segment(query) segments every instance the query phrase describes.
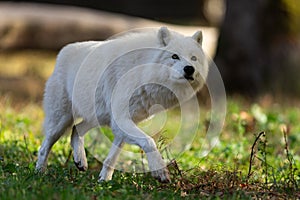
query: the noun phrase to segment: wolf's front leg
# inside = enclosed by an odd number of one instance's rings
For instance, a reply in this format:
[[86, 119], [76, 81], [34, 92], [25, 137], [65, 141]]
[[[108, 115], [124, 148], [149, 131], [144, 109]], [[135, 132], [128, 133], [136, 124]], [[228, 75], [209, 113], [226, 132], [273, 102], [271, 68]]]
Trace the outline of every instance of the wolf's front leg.
[[150, 137], [146, 135], [145, 136], [144, 138], [138, 138], [135, 142], [136, 144], [142, 148], [145, 152], [147, 157], [148, 163], [149, 168], [153, 177], [155, 178], [160, 182], [165, 183], [169, 183], [170, 181], [169, 172], [166, 166], [166, 164], [162, 158], [161, 154], [159, 152], [153, 139]]
[[117, 126], [113, 126], [114, 131], [113, 129], [115, 135], [122, 135], [124, 138], [124, 142], [137, 145], [143, 149], [146, 154], [148, 162], [149, 168], [153, 177], [157, 179], [159, 181], [165, 183], [170, 182], [169, 172], [168, 171], [166, 167], [166, 165], [160, 153], [159, 152], [153, 139], [147, 135], [136, 126], [132, 121], [130, 122], [127, 121], [127, 123], [122, 124], [122, 129], [121, 129]]
[[122, 148], [124, 143], [123, 142], [123, 138], [118, 136], [115, 136], [112, 146], [108, 155], [105, 160], [104, 160], [102, 169], [99, 176], [99, 181], [104, 181], [111, 180], [114, 170], [115, 165]]

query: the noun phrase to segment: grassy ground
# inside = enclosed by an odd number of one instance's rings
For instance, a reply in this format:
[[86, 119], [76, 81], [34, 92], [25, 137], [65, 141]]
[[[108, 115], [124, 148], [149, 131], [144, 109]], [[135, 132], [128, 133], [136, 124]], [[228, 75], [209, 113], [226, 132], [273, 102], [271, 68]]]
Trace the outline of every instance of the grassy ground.
[[[65, 137], [56, 144], [50, 156], [48, 171], [44, 174], [35, 174], [34, 168], [37, 152], [42, 140], [41, 126], [43, 115], [41, 107], [35, 104], [28, 104], [20, 108], [14, 108], [2, 99], [0, 106], [0, 199], [38, 199], [42, 198], [53, 199], [74, 199], [115, 198], [130, 199], [139, 197], [153, 199], [159, 198], [164, 199], [185, 197], [190, 198], [231, 198], [236, 199], [243, 198], [247, 199], [255, 197], [262, 198], [266, 197], [283, 198], [300, 198], [299, 188], [300, 180], [299, 172], [300, 162], [299, 154], [300, 128], [299, 124], [300, 116], [300, 111], [291, 107], [284, 107], [277, 105], [271, 105], [265, 109], [256, 104], [252, 105], [245, 105], [236, 100], [230, 100], [228, 104], [228, 113], [226, 123], [220, 138], [221, 143], [206, 157], [201, 159], [196, 156], [201, 147], [196, 140], [190, 150], [185, 152], [183, 156], [172, 161], [169, 166], [172, 176], [172, 184], [161, 184], [152, 179], [149, 174], [116, 172], [112, 181], [99, 184], [97, 180], [101, 164], [93, 155], [88, 154], [90, 169], [86, 172], [78, 172], [69, 156], [71, 149], [69, 145], [69, 137]], [[251, 170], [249, 174], [250, 159], [252, 148], [254, 152], [251, 163]], [[258, 138], [259, 131], [266, 132]], [[165, 127], [166, 131], [173, 127]], [[200, 120], [205, 124], [205, 118]]]
[[[209, 108], [203, 108], [198, 135], [191, 148], [180, 157], [168, 157], [170, 163], [168, 167], [171, 173], [172, 184], [161, 184], [152, 178], [149, 173], [129, 173], [116, 171], [112, 181], [101, 183], [97, 182], [99, 172], [101, 168], [101, 164], [94, 153], [87, 152], [89, 167], [88, 172], [78, 172], [70, 156], [71, 150], [69, 143], [69, 137], [63, 137], [54, 147], [49, 159], [49, 167], [45, 174], [36, 174], [34, 168], [38, 149], [43, 138], [42, 131], [43, 112], [40, 103], [20, 102], [16, 104], [3, 96], [0, 99], [0, 199], [123, 199], [134, 199], [138, 198], [151, 199], [199, 199], [299, 199], [300, 170], [300, 111], [296, 104], [280, 104], [270, 97], [264, 97], [256, 103], [250, 103], [240, 98], [229, 97], [227, 105], [227, 115], [225, 125], [220, 136], [220, 143], [205, 158], [199, 158], [199, 153], [201, 146], [201, 134], [205, 131], [208, 118]], [[178, 111], [174, 110], [168, 114], [168, 122], [162, 132], [167, 136], [178, 122]], [[106, 129], [102, 131], [111, 138], [110, 131]], [[140, 152], [134, 147], [125, 147], [130, 150]], [[141, 151], [140, 156], [145, 157]], [[53, 63], [53, 56], [50, 56]]]

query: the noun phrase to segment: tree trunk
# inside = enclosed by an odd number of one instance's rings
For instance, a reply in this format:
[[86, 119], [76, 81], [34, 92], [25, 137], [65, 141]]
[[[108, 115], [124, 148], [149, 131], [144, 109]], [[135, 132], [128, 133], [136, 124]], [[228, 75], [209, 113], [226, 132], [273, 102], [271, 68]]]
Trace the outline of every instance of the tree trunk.
[[288, 18], [283, 5], [282, 0], [226, 0], [226, 14], [221, 29], [216, 54], [214, 59], [222, 75], [227, 92], [236, 92], [250, 96], [254, 96], [265, 90], [270, 85], [269, 83], [276, 68], [277, 63], [274, 63], [273, 58], [275, 54], [282, 59], [286, 59], [286, 54], [282, 53], [278, 56], [278, 52], [274, 53], [274, 49], [279, 49], [278, 47], [282, 46], [284, 42], [275, 42], [284, 35], [288, 33], [287, 20]]

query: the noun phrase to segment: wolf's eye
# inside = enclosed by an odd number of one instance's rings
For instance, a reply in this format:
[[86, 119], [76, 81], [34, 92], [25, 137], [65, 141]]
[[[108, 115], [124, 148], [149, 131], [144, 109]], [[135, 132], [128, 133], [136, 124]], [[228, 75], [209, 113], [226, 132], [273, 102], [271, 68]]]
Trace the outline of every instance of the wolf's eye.
[[197, 57], [196, 56], [192, 56], [191, 59], [193, 61], [197, 61]]
[[173, 54], [172, 57], [172, 59], [176, 59], [179, 60], [179, 56], [177, 54]]

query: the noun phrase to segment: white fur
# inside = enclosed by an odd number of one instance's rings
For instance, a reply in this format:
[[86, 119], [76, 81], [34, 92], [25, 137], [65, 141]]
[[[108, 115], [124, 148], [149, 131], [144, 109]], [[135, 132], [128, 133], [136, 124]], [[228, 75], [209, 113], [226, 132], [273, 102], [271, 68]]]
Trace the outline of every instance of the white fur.
[[[84, 136], [87, 131], [100, 125], [107, 125], [111, 127], [115, 136], [112, 147], [104, 163], [100, 176], [100, 180], [111, 180], [115, 164], [124, 142], [140, 146], [146, 153], [150, 169], [154, 177], [163, 182], [169, 181], [169, 175], [164, 162], [156, 147], [154, 140], [139, 129], [135, 124], [149, 117], [149, 111], [154, 104], [160, 104], [166, 109], [175, 106], [178, 102], [177, 98], [188, 99], [191, 95], [187, 88], [187, 84], [194, 90], [193, 94], [200, 89], [203, 85], [208, 73], [208, 65], [201, 47], [202, 39], [202, 32], [197, 32], [191, 37], [186, 37], [163, 27], [159, 29], [129, 33], [103, 42], [97, 42], [91, 41], [71, 44], [64, 47], [58, 55], [56, 67], [46, 86], [44, 100], [45, 119], [44, 124], [45, 139], [40, 149], [36, 169], [40, 171], [45, 169], [48, 155], [53, 145], [74, 122], [78, 118], [84, 119], [78, 124], [74, 125], [71, 138], [71, 144], [74, 151], [74, 160], [80, 171], [88, 168], [84, 148]], [[187, 81], [184, 77], [185, 73], [183, 68], [188, 65], [193, 66], [196, 70], [192, 76], [194, 80]], [[156, 82], [165, 84], [168, 88], [151, 84], [143, 85], [147, 83]], [[162, 67], [155, 65], [143, 66], [148, 63], [160, 63], [168, 67]], [[174, 53], [179, 56], [180, 60], [171, 58]], [[136, 88], [132, 93], [124, 90], [128, 88]], [[124, 111], [128, 105], [129, 112]], [[191, 58], [196, 55], [197, 60]]]

